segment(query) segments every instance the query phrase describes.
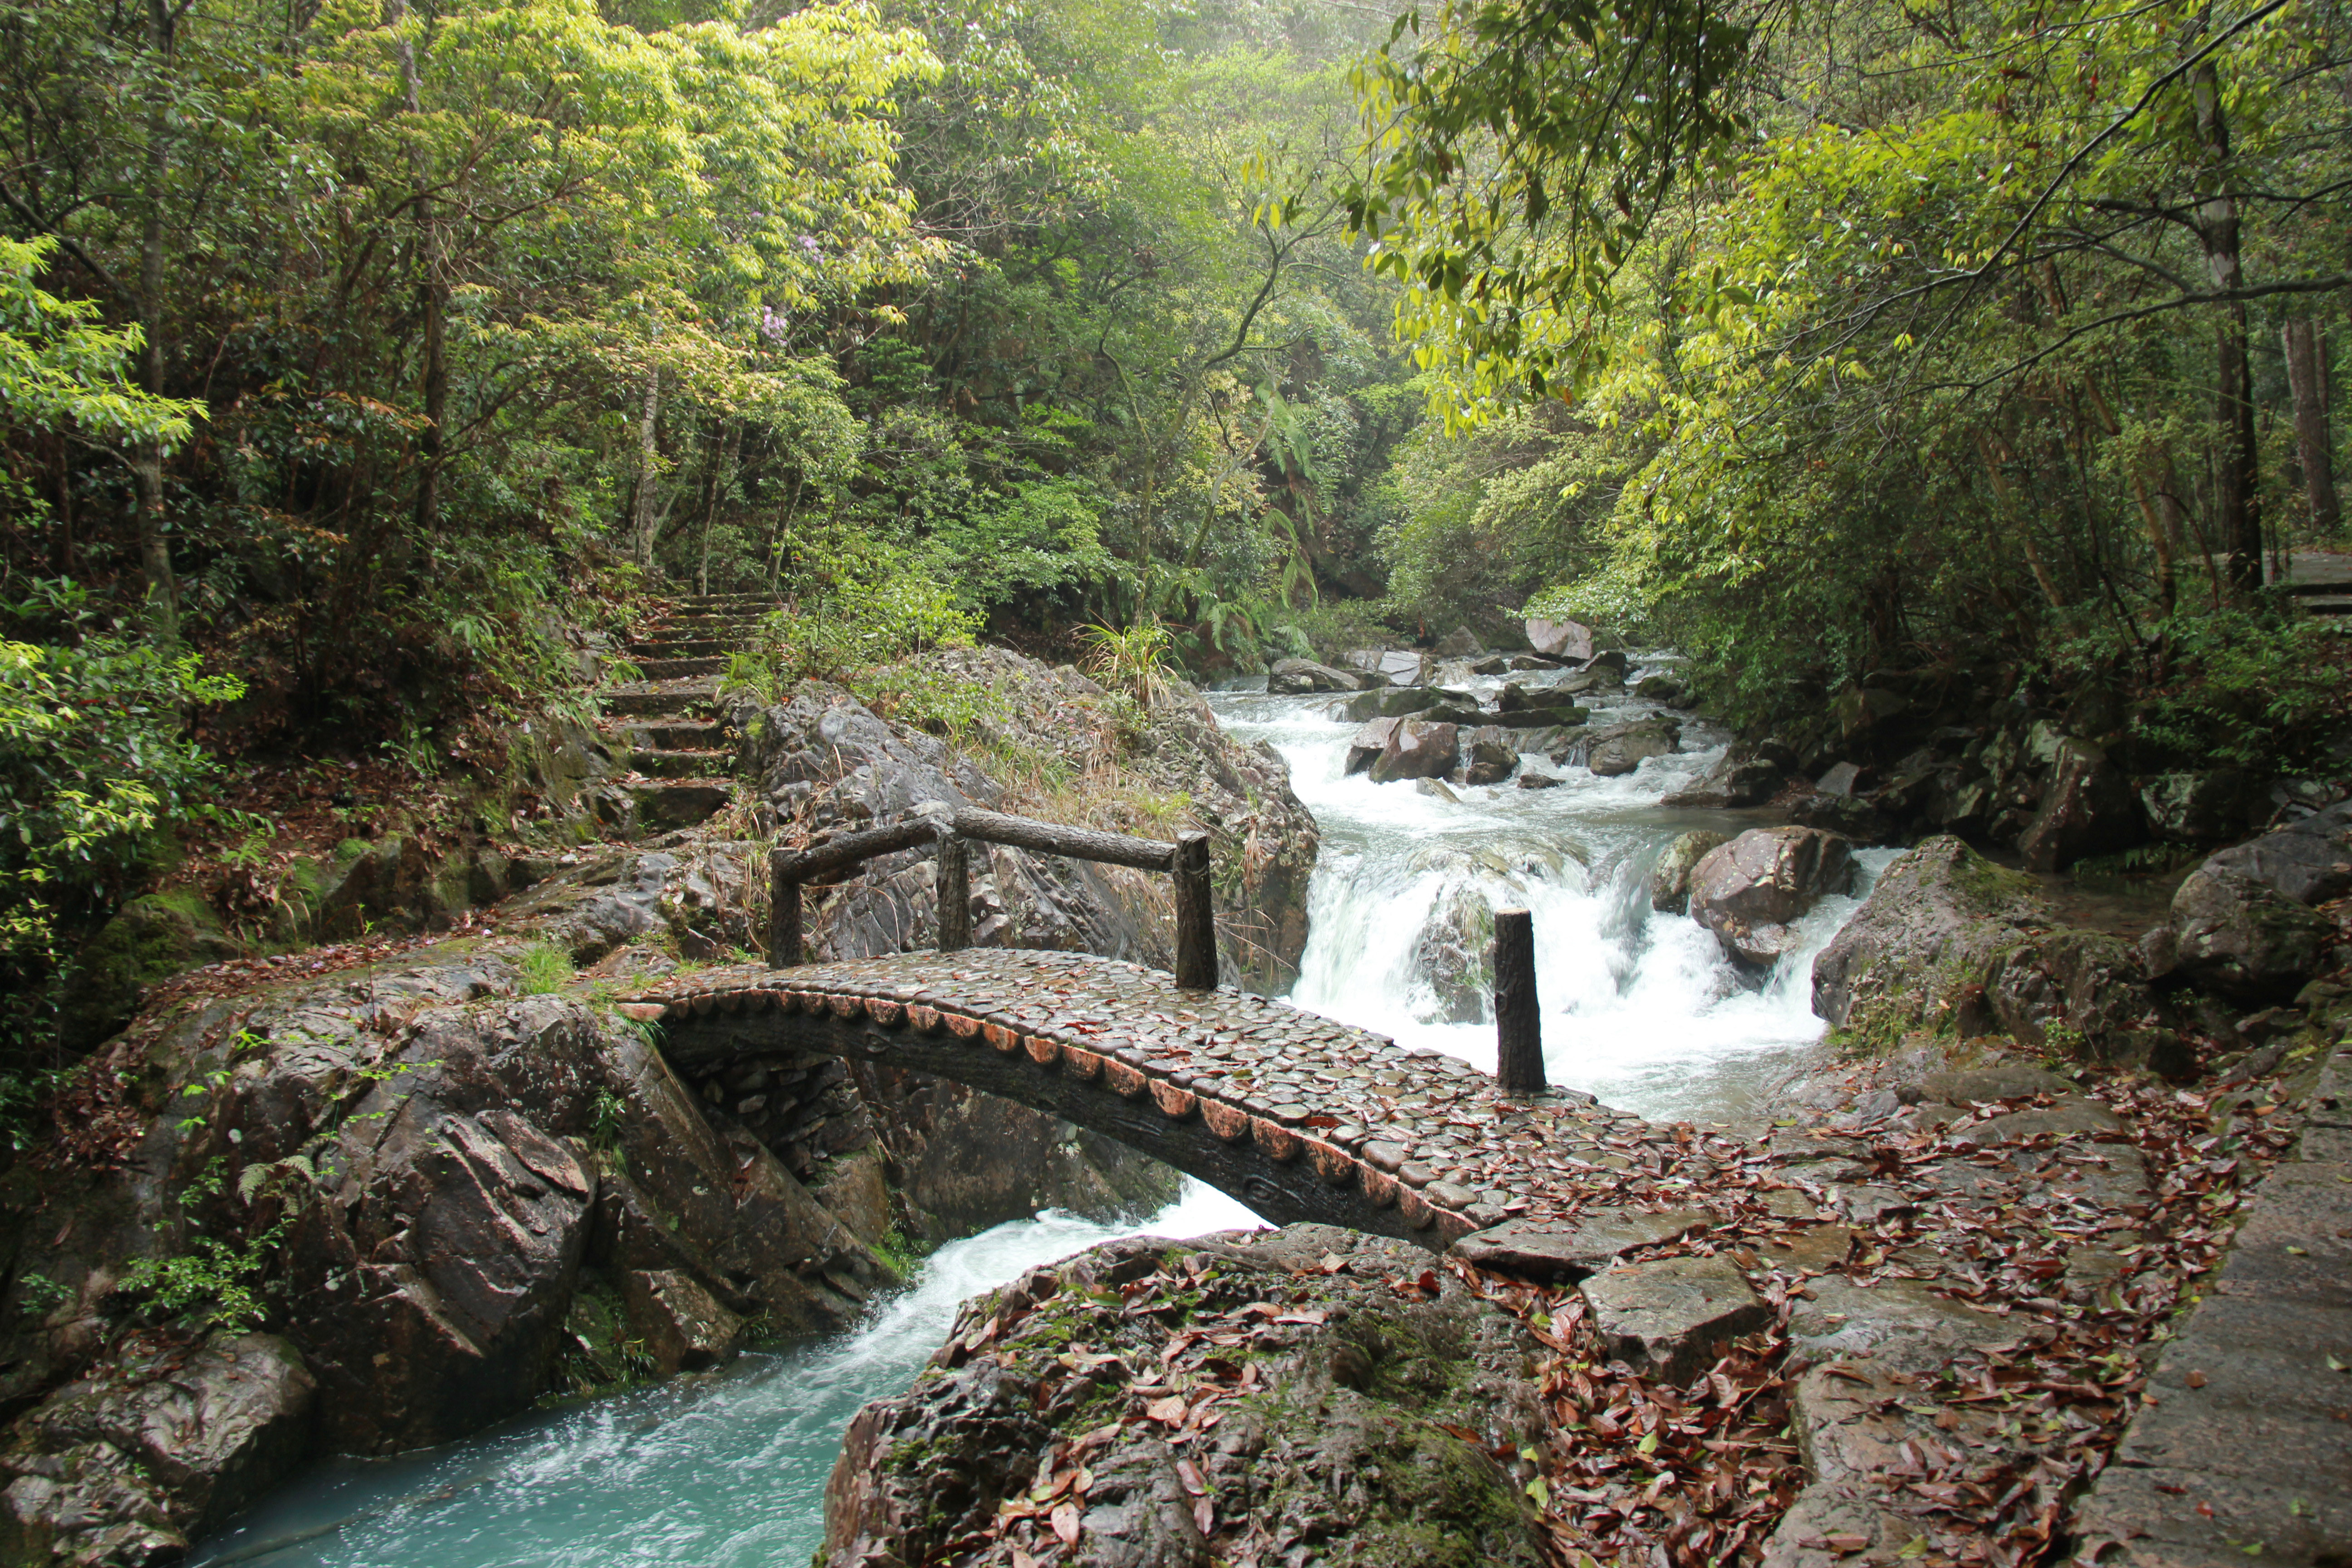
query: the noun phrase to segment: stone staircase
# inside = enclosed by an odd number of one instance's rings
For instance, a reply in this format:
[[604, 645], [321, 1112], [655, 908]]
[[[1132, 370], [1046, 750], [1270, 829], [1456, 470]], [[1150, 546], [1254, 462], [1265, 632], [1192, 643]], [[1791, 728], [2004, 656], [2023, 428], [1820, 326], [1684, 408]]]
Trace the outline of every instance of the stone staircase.
[[697, 825], [725, 807], [733, 799], [735, 754], [719, 721], [717, 694], [730, 655], [747, 646], [763, 616], [777, 608], [775, 600], [758, 595], [686, 596], [633, 637], [624, 651], [643, 679], [612, 688], [604, 696], [600, 731], [629, 769], [655, 783], [636, 792], [641, 826], [653, 829]]

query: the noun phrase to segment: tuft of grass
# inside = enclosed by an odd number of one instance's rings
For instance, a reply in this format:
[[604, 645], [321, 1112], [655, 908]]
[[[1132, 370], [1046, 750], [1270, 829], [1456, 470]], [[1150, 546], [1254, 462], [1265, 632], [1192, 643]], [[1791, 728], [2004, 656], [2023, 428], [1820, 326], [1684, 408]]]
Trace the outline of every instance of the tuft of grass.
[[551, 994], [562, 990], [573, 975], [574, 968], [569, 954], [560, 948], [547, 943], [538, 943], [526, 950], [517, 963], [521, 993], [526, 995]]

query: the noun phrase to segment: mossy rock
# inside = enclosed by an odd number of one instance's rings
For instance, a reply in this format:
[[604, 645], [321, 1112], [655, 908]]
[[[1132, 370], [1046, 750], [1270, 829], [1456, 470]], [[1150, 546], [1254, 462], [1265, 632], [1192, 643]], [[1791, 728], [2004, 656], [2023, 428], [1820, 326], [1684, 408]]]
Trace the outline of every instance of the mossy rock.
[[219, 915], [193, 889], [151, 893], [128, 902], [85, 946], [74, 965], [61, 1008], [61, 1032], [66, 1047], [76, 1054], [89, 1049], [121, 1029], [136, 1014], [149, 988], [174, 974], [242, 954], [247, 949], [226, 929]]

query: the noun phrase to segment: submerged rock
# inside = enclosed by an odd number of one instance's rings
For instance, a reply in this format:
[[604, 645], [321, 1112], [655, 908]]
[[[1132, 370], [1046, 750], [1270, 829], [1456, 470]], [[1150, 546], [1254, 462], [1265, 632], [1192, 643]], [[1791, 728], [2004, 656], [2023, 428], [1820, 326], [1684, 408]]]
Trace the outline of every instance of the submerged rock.
[[1494, 909], [1476, 889], [1457, 885], [1448, 889], [1415, 939], [1410, 958], [1414, 977], [1426, 985], [1434, 1000], [1434, 1013], [1423, 1022], [1474, 1025], [1488, 1018], [1493, 981]]
[[[1540, 1395], [1528, 1373], [1542, 1351], [1516, 1321], [1469, 1295], [1451, 1276], [1431, 1273], [1434, 1300], [1402, 1297], [1386, 1280], [1426, 1268], [1426, 1256], [1403, 1244], [1323, 1226], [1176, 1242], [1147, 1237], [1101, 1246], [964, 1305], [946, 1346], [907, 1394], [866, 1406], [852, 1422], [826, 1490], [825, 1568], [931, 1561], [953, 1545], [977, 1563], [1013, 1563], [1015, 1552], [1070, 1567], [1204, 1568], [1213, 1561], [1303, 1561], [1337, 1552], [1369, 1568], [1537, 1568], [1546, 1561], [1542, 1529], [1518, 1475], [1493, 1457], [1542, 1440]], [[1236, 1345], [1213, 1348], [1181, 1327], [1220, 1315], [1235, 1324]], [[1122, 1299], [1169, 1301], [1174, 1313], [1122, 1311]], [[1274, 1300], [1279, 1313], [1243, 1310]]]
[[1706, 852], [1692, 869], [1687, 890], [1691, 916], [1714, 932], [1727, 955], [1743, 963], [1766, 966], [1794, 947], [1797, 939], [1789, 927], [1825, 894], [1846, 892], [1853, 880], [1850, 842], [1842, 837], [1809, 827], [1753, 830]]

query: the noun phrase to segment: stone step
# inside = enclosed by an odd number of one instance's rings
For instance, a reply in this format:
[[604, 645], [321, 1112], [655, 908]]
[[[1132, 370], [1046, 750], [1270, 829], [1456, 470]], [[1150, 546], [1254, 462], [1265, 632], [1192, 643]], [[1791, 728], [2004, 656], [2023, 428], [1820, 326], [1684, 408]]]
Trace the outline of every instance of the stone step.
[[676, 828], [698, 826], [726, 807], [733, 799], [734, 786], [731, 781], [707, 778], [637, 785], [631, 791], [641, 827]]
[[639, 635], [641, 638], [650, 640], [668, 637], [708, 637], [744, 640], [758, 635], [763, 624], [760, 619], [720, 616], [667, 616], [648, 624]]
[[657, 680], [696, 676], [717, 675], [725, 672], [729, 660], [723, 657], [634, 659], [643, 675], [649, 679]]
[[630, 749], [652, 751], [711, 751], [727, 749], [724, 725], [715, 721], [689, 721], [686, 722], [625, 723], [614, 727]]
[[636, 750], [630, 753], [630, 765], [639, 773], [652, 778], [682, 778], [723, 777], [732, 775], [735, 754], [727, 751]]
[[689, 719], [710, 711], [713, 706], [711, 695], [706, 692], [613, 692], [601, 699], [605, 714], [613, 718]]
[[631, 642], [627, 651], [628, 657], [635, 662], [649, 658], [667, 658], [707, 656], [732, 652], [737, 646], [733, 641], [715, 638], [691, 638], [677, 640], [646, 640]]

